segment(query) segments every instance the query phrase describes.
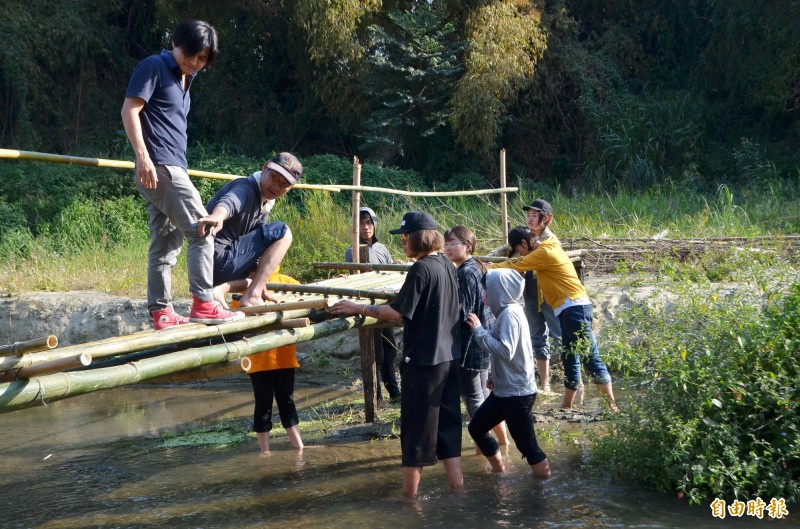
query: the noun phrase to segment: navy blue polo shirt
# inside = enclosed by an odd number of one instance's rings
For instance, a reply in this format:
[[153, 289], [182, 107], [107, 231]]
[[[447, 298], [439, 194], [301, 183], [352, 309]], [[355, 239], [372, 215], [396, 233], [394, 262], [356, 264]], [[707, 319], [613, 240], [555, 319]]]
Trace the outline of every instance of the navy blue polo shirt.
[[[186, 159], [187, 137], [187, 118], [191, 102], [188, 86], [185, 91], [181, 82], [181, 71], [171, 52], [163, 49], [160, 55], [154, 55], [145, 59], [136, 67], [129, 81], [126, 97], [138, 97], [146, 102], [139, 115], [144, 139], [149, 154], [154, 164], [173, 165], [186, 169], [188, 165]], [[189, 86], [194, 77], [197, 74], [190, 76]]]

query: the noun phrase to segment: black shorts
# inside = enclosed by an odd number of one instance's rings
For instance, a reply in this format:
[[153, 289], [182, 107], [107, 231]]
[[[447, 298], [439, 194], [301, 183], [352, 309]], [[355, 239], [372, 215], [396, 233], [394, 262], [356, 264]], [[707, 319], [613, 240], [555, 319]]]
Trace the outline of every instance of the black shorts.
[[215, 253], [213, 279], [214, 285], [246, 278], [255, 270], [264, 251], [271, 245], [285, 236], [288, 227], [282, 222], [276, 221], [260, 226], [236, 240], [227, 248], [223, 257], [218, 259]]
[[447, 459], [461, 456], [462, 429], [458, 372], [458, 362], [451, 361], [433, 366], [419, 367], [411, 363], [402, 365], [401, 376], [402, 385], [401, 396], [401, 442], [403, 467], [417, 467], [434, 465], [438, 459]]

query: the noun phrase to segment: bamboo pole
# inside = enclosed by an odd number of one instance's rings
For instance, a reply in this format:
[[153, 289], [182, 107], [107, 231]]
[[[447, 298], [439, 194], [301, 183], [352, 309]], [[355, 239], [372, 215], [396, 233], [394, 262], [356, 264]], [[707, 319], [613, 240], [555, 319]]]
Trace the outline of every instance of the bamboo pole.
[[[521, 258], [509, 258], [494, 256], [474, 256], [475, 259], [482, 262], [491, 263], [498, 263], [508, 261], [510, 260], [513, 261], [519, 260]], [[572, 262], [579, 261], [581, 258], [583, 250], [570, 250], [565, 252]]]
[[412, 265], [412, 263], [394, 264], [362, 263], [318, 262], [312, 264], [313, 268], [318, 269], [334, 269], [349, 270], [372, 271], [393, 271], [406, 272]]
[[386, 288], [399, 288], [403, 283], [405, 278], [404, 274], [400, 274], [393, 272], [367, 272], [358, 275], [348, 276], [346, 280], [342, 280], [335, 284], [329, 285], [334, 287], [355, 289], [364, 290], [378, 290]]
[[[121, 169], [135, 169], [135, 163], [128, 161], [78, 157], [37, 152], [6, 149], [0, 149], [0, 158], [16, 159], [86, 166]], [[231, 180], [245, 177], [246, 176], [189, 169], [187, 169], [189, 176], [214, 179]], [[293, 189], [307, 189], [337, 192], [341, 189], [334, 185], [324, 185], [302, 184], [294, 184]]]
[[179, 351], [118, 366], [65, 373], [56, 373], [30, 379], [0, 384], [0, 412], [8, 412], [97, 391], [128, 385], [196, 367], [228, 361], [289, 344], [307, 341], [345, 331], [357, 326], [375, 322], [374, 318], [350, 317], [335, 319], [298, 329], [282, 330], [241, 340], [210, 346]]
[[[467, 190], [448, 192], [424, 192], [408, 191], [400, 189], [394, 189], [365, 186], [358, 186], [357, 190], [363, 192], [371, 192], [384, 193], [403, 196], [420, 197], [451, 197], [474, 196], [518, 192], [520, 188], [514, 187], [510, 187], [494, 189], [474, 190]], [[344, 185], [339, 185], [338, 187], [341, 191], [354, 190], [356, 186]]]
[[168, 384], [210, 380], [221, 377], [241, 373], [240, 360], [236, 359], [228, 362], [223, 362], [215, 364], [201, 366], [183, 371], [169, 374], [153, 378], [142, 382], [150, 384]]
[[0, 356], [2, 356], [32, 352], [55, 348], [58, 344], [58, 338], [53, 335], [51, 335], [30, 340], [18, 342], [0, 347]]
[[[360, 192], [354, 189], [352, 192], [352, 218], [351, 233], [352, 263], [360, 263]], [[360, 186], [361, 170], [361, 166], [357, 157], [353, 158], [353, 174], [352, 179], [354, 188]]]
[[283, 329], [299, 328], [311, 326], [311, 322], [310, 318], [305, 318], [298, 318], [280, 321], [270, 325], [264, 328], [263, 331], [266, 332]]
[[253, 331], [277, 321], [309, 316], [311, 308], [277, 313], [269, 313], [262, 315], [250, 316], [242, 320], [216, 325], [202, 325], [198, 327], [191, 325], [182, 325], [149, 334], [144, 333], [128, 340], [102, 341], [76, 345], [53, 350], [28, 353], [23, 355], [0, 358], [0, 371], [22, 368], [85, 352], [89, 353], [94, 359], [105, 358], [165, 345], [190, 342], [202, 339], [218, 337], [248, 331]]
[[390, 300], [396, 297], [396, 292], [373, 290], [363, 290], [340, 287], [336, 287], [304, 285], [295, 285], [279, 283], [272, 283], [268, 282], [265, 287], [270, 290], [289, 292], [310, 293], [315, 293], [330, 296], [335, 296], [361, 298], [378, 299]]
[[[507, 193], [501, 193], [501, 220], [503, 239], [504, 244], [508, 245], [508, 233], [509, 229], [507, 203]], [[500, 153], [500, 188], [506, 188], [506, 150], [504, 147]]]
[[375, 286], [379, 287], [383, 285], [396, 286], [404, 275], [387, 271], [374, 271], [372, 272], [367, 272], [358, 275], [339, 277], [329, 280], [313, 283], [313, 285], [321, 287], [326, 286], [352, 288], [365, 288], [368, 286]]
[[240, 359], [240, 369], [244, 371], [245, 373], [249, 372], [252, 367], [252, 362], [250, 358], [249, 357], [245, 357]]
[[248, 315], [270, 313], [268, 312], [282, 312], [303, 309], [327, 309], [330, 305], [329, 299], [321, 298], [323, 299], [267, 304], [258, 306], [238, 307], [231, 310], [236, 311], [243, 312]]
[[16, 379], [29, 379], [35, 377], [67, 370], [89, 366], [92, 362], [92, 356], [87, 353], [81, 353], [70, 357], [62, 358], [49, 362], [23, 368], [16, 371]]
[[[311, 189], [335, 192], [357, 190], [406, 196], [423, 197], [449, 197], [472, 196], [516, 192], [520, 189], [513, 187], [497, 189], [470, 190], [447, 192], [419, 192], [367, 186], [337, 185], [316, 185], [299, 183], [294, 185], [292, 189]], [[125, 161], [91, 158], [85, 158], [28, 151], [23, 151], [7, 149], [0, 149], [0, 158], [17, 159], [109, 168], [128, 169], [135, 169], [135, 164], [129, 161]], [[233, 180], [244, 176], [188, 169], [189, 176], [229, 180]]]

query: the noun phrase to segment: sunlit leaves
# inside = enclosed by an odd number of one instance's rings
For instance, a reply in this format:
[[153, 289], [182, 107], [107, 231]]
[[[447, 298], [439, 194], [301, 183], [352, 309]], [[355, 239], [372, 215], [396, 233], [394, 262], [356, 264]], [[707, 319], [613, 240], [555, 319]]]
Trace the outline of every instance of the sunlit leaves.
[[506, 107], [515, 100], [519, 91], [533, 76], [536, 63], [542, 56], [546, 48], [546, 34], [541, 24], [541, 14], [533, 5], [506, 1], [500, 1], [485, 5], [472, 13], [468, 18], [465, 34], [468, 40], [469, 49], [465, 62], [466, 72], [457, 85], [452, 101], [453, 113], [451, 120], [458, 142], [468, 150], [484, 153], [493, 148], [500, 133]]
[[295, 5], [295, 17], [297, 24], [305, 30], [307, 37], [307, 46], [309, 57], [314, 63], [319, 64], [335, 60], [345, 62], [359, 58], [362, 50], [356, 38], [357, 30], [363, 19], [381, 7], [381, 0], [298, 0]]

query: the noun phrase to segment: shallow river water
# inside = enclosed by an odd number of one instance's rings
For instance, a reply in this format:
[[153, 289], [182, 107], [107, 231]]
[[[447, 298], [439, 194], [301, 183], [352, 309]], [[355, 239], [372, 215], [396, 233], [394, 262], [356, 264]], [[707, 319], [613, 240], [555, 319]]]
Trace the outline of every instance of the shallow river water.
[[[465, 430], [463, 466], [467, 491], [459, 496], [446, 491], [442, 465], [424, 469], [418, 503], [401, 501], [398, 440], [319, 442], [297, 455], [282, 433], [274, 435], [272, 456], [261, 457], [254, 437], [241, 444], [218, 447], [190, 446], [167, 448], [148, 440], [165, 432], [181, 432], [233, 418], [248, 419], [252, 412], [252, 396], [247, 382], [223, 387], [208, 385], [124, 388], [84, 396], [0, 416], [0, 528], [121, 528], [156, 527], [189, 528], [323, 527], [327, 528], [434, 527], [480, 528], [501, 527], [562, 528], [690, 528], [775, 526], [775, 520], [751, 517], [719, 519], [712, 517], [709, 505], [691, 506], [671, 496], [622, 486], [586, 471], [587, 445], [579, 439], [542, 442], [555, 473], [549, 480], [535, 481], [512, 445], [507, 458], [510, 471], [502, 475], [488, 474], [484, 459], [476, 457]], [[300, 407], [336, 396], [325, 388], [299, 388], [297, 398]], [[778, 527], [799, 527], [800, 515], [792, 513], [777, 523]]]

